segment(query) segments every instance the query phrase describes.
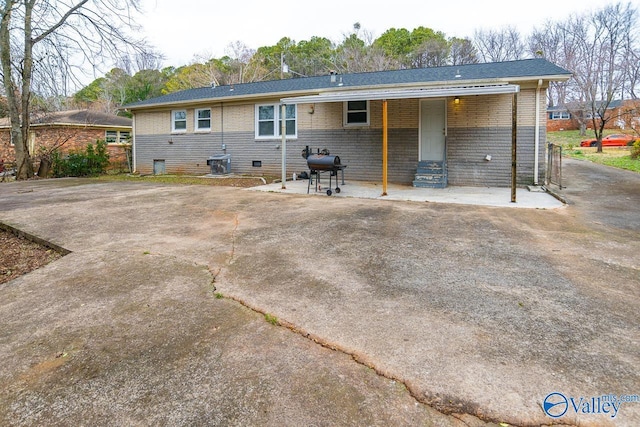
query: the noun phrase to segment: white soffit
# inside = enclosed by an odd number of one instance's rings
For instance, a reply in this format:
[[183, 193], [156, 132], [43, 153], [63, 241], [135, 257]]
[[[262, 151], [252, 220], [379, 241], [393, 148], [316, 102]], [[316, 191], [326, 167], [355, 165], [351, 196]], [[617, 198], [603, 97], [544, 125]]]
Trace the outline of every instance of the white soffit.
[[327, 93], [323, 94], [284, 98], [279, 101], [284, 104], [319, 103], [326, 102], [339, 102], [361, 100], [381, 100], [396, 99], [419, 98], [437, 98], [457, 96], [508, 94], [518, 93], [520, 90], [520, 85], [506, 84], [504, 85], [470, 86], [429, 88], [403, 89], [359, 90]]

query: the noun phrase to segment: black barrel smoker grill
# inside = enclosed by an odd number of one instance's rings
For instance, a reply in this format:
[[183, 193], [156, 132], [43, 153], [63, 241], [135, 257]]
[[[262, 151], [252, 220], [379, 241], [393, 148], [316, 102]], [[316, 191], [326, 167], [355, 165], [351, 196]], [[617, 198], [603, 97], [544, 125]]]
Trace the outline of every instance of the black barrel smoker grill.
[[329, 187], [326, 191], [326, 195], [330, 196], [333, 194], [332, 187], [332, 177], [335, 177], [335, 192], [340, 193], [340, 189], [338, 181], [338, 171], [341, 172], [342, 183], [344, 186], [344, 170], [347, 166], [341, 164], [339, 156], [330, 155], [327, 150], [319, 151], [315, 154], [311, 154], [307, 147], [303, 152], [303, 157], [305, 157], [307, 161], [307, 165], [310, 171], [308, 185], [308, 193], [315, 175], [315, 187], [316, 191], [321, 191], [320, 176], [323, 173], [329, 173]]

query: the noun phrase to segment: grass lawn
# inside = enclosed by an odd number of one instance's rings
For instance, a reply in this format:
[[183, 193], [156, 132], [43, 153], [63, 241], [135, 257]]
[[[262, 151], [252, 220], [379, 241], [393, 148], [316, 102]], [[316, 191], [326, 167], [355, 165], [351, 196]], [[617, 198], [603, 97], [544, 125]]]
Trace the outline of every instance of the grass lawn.
[[[640, 173], [640, 158], [632, 159], [630, 155], [632, 147], [603, 147], [603, 153], [597, 153], [595, 147], [580, 147], [580, 141], [584, 139], [594, 138], [593, 133], [588, 131], [586, 136], [580, 136], [579, 131], [560, 131], [556, 132], [547, 132], [547, 141], [563, 146], [563, 155], [569, 157], [579, 159]], [[615, 131], [605, 131], [605, 136], [612, 133], [620, 133]]]

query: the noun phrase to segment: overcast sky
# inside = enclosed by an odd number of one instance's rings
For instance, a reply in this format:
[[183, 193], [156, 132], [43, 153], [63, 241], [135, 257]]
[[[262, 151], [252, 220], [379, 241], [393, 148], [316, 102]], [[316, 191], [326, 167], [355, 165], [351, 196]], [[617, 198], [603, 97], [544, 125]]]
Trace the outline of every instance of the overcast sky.
[[472, 37], [474, 30], [515, 26], [524, 35], [548, 20], [563, 20], [573, 13], [582, 13], [600, 9], [607, 3], [601, 0], [544, 0], [522, 1], [478, 0], [393, 0], [389, 1], [365, 0], [322, 1], [262, 0], [209, 1], [205, 0], [142, 0], [144, 14], [140, 21], [147, 40], [166, 56], [163, 66], [180, 66], [193, 62], [194, 56], [222, 57], [231, 42], [241, 41], [251, 48], [274, 45], [283, 37], [289, 37], [297, 42], [309, 39], [313, 36], [325, 37], [339, 43], [345, 34], [352, 32], [354, 22], [359, 22], [362, 30], [370, 32], [376, 38], [390, 28], [405, 28], [410, 31], [420, 26], [443, 32], [448, 37]]

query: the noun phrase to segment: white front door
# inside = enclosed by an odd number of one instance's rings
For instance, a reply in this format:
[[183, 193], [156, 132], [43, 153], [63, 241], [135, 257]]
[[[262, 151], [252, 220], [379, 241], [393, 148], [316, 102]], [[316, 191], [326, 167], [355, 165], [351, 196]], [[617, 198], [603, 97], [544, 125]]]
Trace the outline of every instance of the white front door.
[[422, 100], [420, 104], [421, 117], [420, 128], [420, 151], [419, 155], [421, 161], [443, 161], [445, 154], [445, 139], [446, 131], [445, 100]]

